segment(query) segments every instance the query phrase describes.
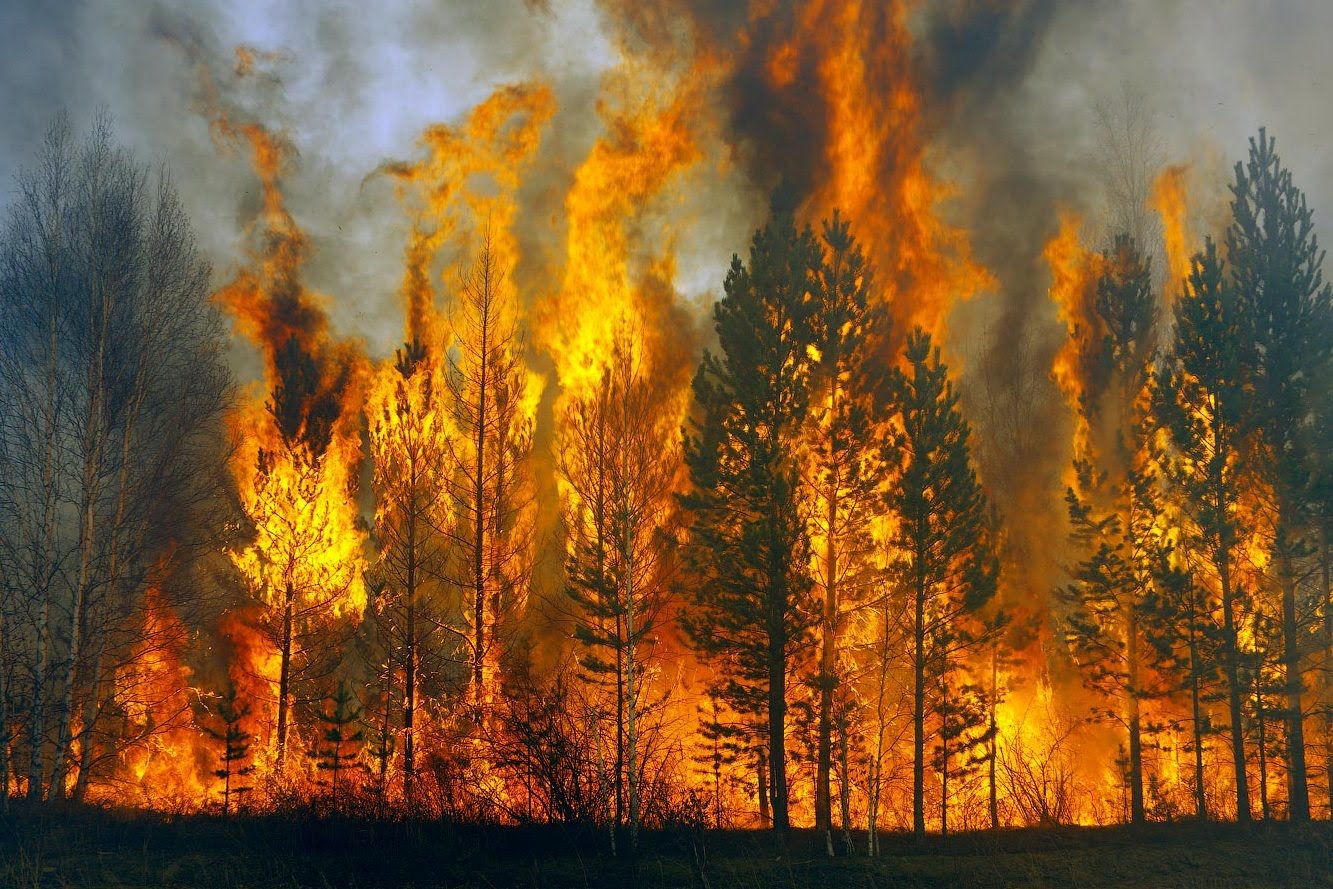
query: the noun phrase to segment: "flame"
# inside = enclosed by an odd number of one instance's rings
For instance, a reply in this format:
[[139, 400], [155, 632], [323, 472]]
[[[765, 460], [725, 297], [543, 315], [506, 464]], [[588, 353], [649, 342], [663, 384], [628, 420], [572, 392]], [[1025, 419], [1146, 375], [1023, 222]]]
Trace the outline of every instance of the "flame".
[[1163, 169], [1154, 182], [1150, 203], [1162, 220], [1168, 273], [1165, 291], [1169, 299], [1174, 297], [1191, 271], [1191, 258], [1198, 240], [1191, 227], [1186, 181], [1191, 168], [1187, 165], [1173, 165]]
[[578, 168], [565, 201], [567, 236], [564, 273], [560, 291], [548, 302], [538, 324], [547, 351], [556, 364], [557, 379], [564, 390], [586, 392], [597, 385], [612, 352], [617, 331], [627, 326], [643, 333], [647, 340], [634, 344], [635, 352], [646, 349], [651, 355], [634, 354], [635, 364], [668, 350], [672, 329], [674, 263], [671, 231], [666, 226], [653, 227], [653, 202], [701, 157], [691, 126], [698, 95], [652, 87], [654, 80], [636, 66], [615, 71], [608, 84], [617, 99], [599, 104], [605, 129]]
[[1049, 295], [1056, 307], [1059, 320], [1065, 325], [1067, 335], [1053, 360], [1052, 375], [1074, 413], [1076, 453], [1081, 452], [1080, 445], [1086, 445], [1090, 432], [1087, 419], [1080, 407], [1087, 394], [1084, 390], [1086, 373], [1081, 365], [1090, 337], [1095, 335], [1096, 325], [1092, 307], [1098, 279], [1103, 272], [1103, 257], [1085, 247], [1080, 236], [1083, 221], [1073, 213], [1061, 213], [1059, 229], [1043, 248], [1043, 257], [1051, 269], [1052, 280]]
[[[811, 167], [812, 189], [802, 208], [807, 218], [828, 218], [836, 208], [852, 221], [895, 308], [903, 330], [920, 324], [940, 340], [952, 304], [995, 286], [991, 274], [973, 259], [966, 233], [943, 222], [936, 212], [953, 190], [928, 170], [922, 99], [912, 61], [908, 3], [898, 2], [820, 0], [801, 6], [795, 37], [777, 45], [769, 57], [770, 85], [778, 96], [799, 84], [795, 72], [811, 70], [817, 78], [825, 131], [822, 155]], [[772, 12], [754, 4], [759, 20]]]
[[[475, 242], [478, 227], [489, 231], [500, 267], [511, 271], [517, 264], [518, 251], [513, 229], [517, 208], [515, 195], [524, 170], [539, 146], [542, 131], [556, 110], [554, 95], [548, 84], [520, 84], [502, 87], [473, 109], [462, 126], [431, 125], [419, 138], [428, 155], [415, 163], [391, 163], [380, 168], [398, 182], [400, 198], [413, 207], [413, 223], [406, 248], [403, 293], [406, 306], [406, 340], [428, 342], [441, 336], [431, 281], [431, 265], [446, 245], [454, 246], [462, 257], [469, 253], [460, 236]], [[460, 268], [455, 262], [446, 278], [456, 278]]]
[[94, 785], [89, 794], [90, 800], [125, 803], [127, 791], [135, 802], [148, 808], [176, 811], [192, 810], [206, 800], [209, 766], [202, 732], [193, 724], [192, 715], [198, 697], [190, 682], [192, 670], [181, 662], [178, 652], [192, 636], [156, 585], [148, 587], [141, 607], [142, 623], [138, 629], [140, 641], [133, 646], [130, 659], [115, 673], [116, 696], [124, 702], [124, 736], [137, 739], [123, 754], [122, 786], [117, 783]]

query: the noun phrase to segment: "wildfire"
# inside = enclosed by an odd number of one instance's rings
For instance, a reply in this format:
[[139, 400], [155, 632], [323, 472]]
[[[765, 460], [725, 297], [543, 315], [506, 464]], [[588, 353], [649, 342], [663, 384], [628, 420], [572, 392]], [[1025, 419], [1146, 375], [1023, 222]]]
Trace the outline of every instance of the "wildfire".
[[1190, 173], [1189, 165], [1174, 165], [1164, 168], [1155, 180], [1151, 200], [1152, 208], [1161, 216], [1166, 252], [1166, 270], [1168, 275], [1165, 292], [1169, 300], [1173, 298], [1184, 280], [1189, 277], [1191, 259], [1198, 241], [1191, 228], [1186, 183]]
[[[638, 57], [628, 37], [600, 82], [595, 129], [561, 177], [551, 177], [546, 153], [572, 150], [547, 132], [564, 111], [550, 82], [504, 84], [460, 118], [424, 129], [417, 159], [380, 164], [409, 222], [399, 288], [405, 328], [402, 349], [373, 359], [330, 327], [327, 298], [305, 283], [312, 242], [293, 215], [283, 186], [297, 155], [286, 134], [235, 111], [205, 70], [200, 102], [219, 148], [245, 150], [263, 199], [242, 240], [242, 263], [213, 297], [262, 360], [263, 372], [230, 415], [230, 469], [244, 518], [243, 542], [227, 553], [249, 596], [221, 615], [216, 633], [228, 642], [225, 676], [252, 709], [242, 724], [254, 738], [255, 796], [318, 781], [319, 707], [334, 677], [355, 687], [360, 722], [380, 734], [346, 755], [360, 776], [380, 768], [380, 802], [408, 800], [413, 782], [457, 780], [467, 799], [431, 803], [493, 820], [533, 818], [537, 772], [566, 765], [542, 760], [537, 730], [560, 731], [561, 758], [588, 758], [564, 792], [606, 809], [629, 775], [663, 782], [662, 799], [707, 800], [710, 820], [749, 820], [770, 774], [760, 729], [715, 699], [690, 697], [710, 672], [676, 636], [679, 549], [692, 533], [679, 512], [688, 474], [682, 442], [700, 317], [678, 289], [689, 195], [711, 174], [734, 175], [811, 225], [839, 211], [867, 253], [874, 299], [888, 303], [898, 333], [918, 324], [946, 343], [954, 305], [997, 286], [944, 211], [957, 186], [934, 169], [925, 95], [914, 59], [911, 0], [817, 0], [795, 5], [757, 0], [720, 35], [701, 5], [684, 1], [693, 29], [626, 5], [612, 12], [661, 52]], [[868, 448], [855, 467], [875, 477], [850, 505], [837, 481], [801, 505], [811, 586], [864, 585], [810, 619], [843, 634], [827, 664], [793, 666], [789, 697], [790, 798], [799, 824], [816, 809], [814, 713], [823, 706], [821, 768], [856, 823], [912, 810], [898, 766], [912, 760], [903, 617], [886, 582], [897, 518], [883, 510], [894, 458]], [[926, 766], [935, 811], [981, 827], [988, 780], [1004, 824], [1094, 823], [1120, 819], [1126, 782], [1117, 733], [1093, 723], [1094, 695], [1058, 667], [1050, 591], [1008, 576], [999, 582], [1034, 628], [1007, 656], [966, 649], [951, 663], [928, 728], [947, 755]], [[125, 755], [122, 776], [149, 805], [181, 808], [215, 802], [217, 745], [181, 640], [175, 648], [143, 646], [116, 685], [153, 688], [124, 718], [147, 739]], [[1074, 454], [1085, 457], [1148, 403], [1142, 390], [1119, 406], [1092, 405], [1109, 385], [1096, 367], [1108, 323], [1098, 284], [1122, 258], [1087, 247], [1080, 215], [1066, 211], [1040, 254], [1051, 272], [1048, 296], [1065, 334], [1049, 369], [1074, 418]], [[1157, 175], [1150, 204], [1163, 220], [1168, 303], [1192, 268], [1190, 167], [1177, 164]], [[1178, 698], [1145, 699], [1142, 722], [1154, 727], [1148, 774], [1176, 795], [1191, 779]], [[1271, 554], [1259, 484], [1245, 497], [1241, 581], [1260, 591]], [[830, 454], [854, 433], [829, 432], [845, 399], [876, 400], [839, 372], [809, 400]], [[144, 607], [147, 638], [188, 636], [156, 587]], [[583, 621], [542, 611], [582, 582], [602, 611]], [[1183, 517], [1165, 507], [1141, 536], [1178, 544]], [[283, 59], [241, 47], [232, 74], [250, 79]], [[544, 687], [524, 671], [545, 660], [577, 665]], [[864, 514], [863, 535], [842, 555], [834, 533]], [[860, 425], [864, 440], [893, 439], [895, 418]], [[1264, 647], [1257, 618], [1239, 631], [1246, 657]], [[957, 736], [944, 740], [953, 705], [976, 707]], [[422, 639], [441, 636], [427, 692]], [[571, 695], [564, 727], [538, 725]], [[610, 738], [615, 734], [656, 725], [651, 742]], [[1044, 480], [1015, 503], [1049, 496]], [[179, 716], [167, 729], [151, 728], [164, 712]], [[385, 647], [365, 656], [349, 640]], [[632, 621], [656, 621], [639, 639]], [[1182, 551], [1169, 567], [1190, 568]]]
[[1067, 334], [1053, 361], [1052, 374], [1069, 405], [1075, 409], [1075, 442], [1086, 442], [1089, 432], [1087, 420], [1078, 409], [1085, 395], [1086, 370], [1081, 365], [1083, 352], [1089, 337], [1096, 335], [1092, 304], [1096, 291], [1097, 281], [1103, 270], [1102, 257], [1084, 247], [1080, 236], [1082, 221], [1076, 215], [1066, 212], [1061, 217], [1058, 231], [1044, 247], [1043, 256], [1051, 270], [1052, 281], [1049, 294]]

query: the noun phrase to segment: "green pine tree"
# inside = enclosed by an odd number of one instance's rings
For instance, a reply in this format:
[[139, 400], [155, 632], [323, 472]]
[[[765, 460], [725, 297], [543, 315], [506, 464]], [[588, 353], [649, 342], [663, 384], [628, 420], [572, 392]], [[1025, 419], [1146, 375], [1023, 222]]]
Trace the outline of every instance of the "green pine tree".
[[359, 758], [365, 739], [364, 729], [359, 725], [363, 709], [345, 680], [340, 680], [336, 690], [325, 699], [326, 707], [316, 714], [324, 727], [320, 741], [307, 755], [316, 760], [316, 768], [330, 777], [318, 779], [316, 784], [329, 789], [329, 803], [333, 812], [339, 811], [341, 790], [345, 781], [344, 773], [364, 768]]
[[682, 623], [696, 650], [719, 667], [716, 694], [740, 717], [764, 722], [773, 828], [782, 838], [789, 827], [786, 742], [788, 677], [798, 656], [807, 649], [810, 627], [808, 535], [800, 508], [798, 449], [809, 398], [812, 295], [821, 258], [818, 244], [809, 228], [799, 232], [789, 218], [779, 218], [754, 235], [748, 267], [735, 256], [725, 282], [725, 295], [714, 311], [720, 354], [706, 353], [694, 381], [695, 415], [685, 437], [685, 455], [693, 488], [681, 501], [693, 518], [686, 556], [692, 576], [692, 601]]
[[1231, 222], [1226, 238], [1234, 286], [1251, 349], [1247, 351], [1250, 417], [1259, 438], [1259, 470], [1272, 488], [1272, 561], [1281, 602], [1281, 628], [1286, 701], [1289, 817], [1296, 822], [1310, 819], [1304, 727], [1303, 650], [1306, 646], [1304, 616], [1329, 595], [1301, 582], [1307, 573], [1302, 563], [1314, 554], [1316, 535], [1310, 509], [1317, 501], [1317, 459], [1313, 433], [1317, 396], [1333, 371], [1333, 292], [1322, 280], [1323, 255], [1314, 233], [1312, 212], [1275, 150], [1275, 142], [1263, 128], [1251, 142], [1248, 162], [1235, 164]]
[[245, 760], [249, 757], [251, 734], [243, 729], [242, 722], [251, 714], [249, 705], [238, 700], [238, 693], [234, 683], [229, 683], [219, 702], [217, 717], [220, 725], [217, 729], [205, 727], [205, 732], [214, 739], [222, 743], [222, 751], [219, 757], [220, 767], [213, 772], [214, 776], [222, 780], [223, 810], [224, 816], [230, 811], [232, 798], [236, 796], [238, 805], [242, 796], [251, 790], [251, 786], [238, 786], [235, 782], [254, 772], [254, 764], [244, 765]]
[[913, 674], [913, 831], [918, 839], [925, 836], [926, 719], [936, 706], [935, 693], [948, 679], [960, 654], [984, 644], [990, 637], [978, 612], [995, 596], [998, 562], [990, 531], [989, 506], [976, 476], [969, 448], [970, 429], [959, 408], [959, 399], [938, 351], [925, 331], [917, 329], [908, 335], [905, 353], [907, 370], [893, 373], [900, 428], [887, 444], [888, 459], [900, 460], [898, 483], [887, 493], [886, 506], [898, 521], [891, 543], [891, 575], [907, 597], [906, 615], [910, 662]]

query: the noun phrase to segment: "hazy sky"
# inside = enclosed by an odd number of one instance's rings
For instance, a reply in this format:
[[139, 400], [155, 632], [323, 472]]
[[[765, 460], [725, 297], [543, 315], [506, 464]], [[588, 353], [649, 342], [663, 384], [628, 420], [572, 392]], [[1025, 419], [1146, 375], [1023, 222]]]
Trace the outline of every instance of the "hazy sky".
[[[383, 160], [413, 157], [415, 135], [431, 122], [454, 120], [501, 83], [538, 77], [554, 82], [561, 106], [550, 140], [573, 159], [599, 131], [595, 109], [599, 73], [616, 59], [594, 0], [525, 5], [517, 0], [383, 3], [166, 0], [138, 2], [51, 2], [3, 0], [0, 4], [0, 71], [4, 108], [0, 124], [0, 171], [5, 179], [32, 154], [52, 116], [63, 106], [80, 128], [103, 106], [114, 116], [120, 138], [148, 160], [167, 162], [220, 278], [235, 263], [240, 231], [255, 208], [257, 186], [242, 154], [221, 158], [192, 102], [197, 80], [183, 53], [160, 34], [191, 33], [222, 61], [238, 43], [283, 53], [280, 87], [261, 83], [235, 99], [240, 107], [290, 134], [302, 157], [288, 187], [291, 209], [317, 245], [309, 276], [315, 288], [337, 296], [333, 319], [341, 331], [365, 336], [373, 351], [383, 353], [397, 340], [401, 320], [394, 310], [404, 221], [385, 182], [366, 178]], [[1021, 140], [1028, 164], [1051, 170], [1077, 202], [1094, 156], [1094, 102], [1138, 90], [1155, 112], [1166, 163], [1190, 160], [1222, 177], [1245, 151], [1247, 138], [1265, 123], [1323, 224], [1333, 212], [1333, 128], [1328, 90], [1333, 86], [1333, 4], [1324, 0], [1120, 0], [1059, 3], [1024, 78], [990, 110], [1009, 142]], [[757, 204], [750, 197], [714, 193], [699, 236], [682, 241], [681, 290], [718, 289], [728, 254], [744, 248]], [[987, 133], [969, 128], [972, 150], [985, 157]], [[987, 210], [964, 200], [963, 217]], [[1224, 179], [1204, 177], [1221, 196]]]

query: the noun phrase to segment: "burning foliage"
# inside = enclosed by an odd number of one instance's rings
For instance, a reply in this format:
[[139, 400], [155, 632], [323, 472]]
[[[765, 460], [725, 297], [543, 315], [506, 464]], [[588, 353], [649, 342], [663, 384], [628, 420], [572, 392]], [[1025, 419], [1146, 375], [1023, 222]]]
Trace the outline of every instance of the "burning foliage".
[[[985, 3], [928, 14], [905, 2], [666, 3], [606, 4], [613, 40], [583, 141], [558, 133], [577, 98], [540, 79], [500, 86], [457, 119], [425, 128], [415, 158], [380, 163], [361, 187], [393, 187], [404, 222], [401, 346], [380, 357], [334, 328], [328, 312], [355, 293], [317, 294], [306, 281], [316, 247], [287, 204], [295, 138], [234, 97], [256, 78], [277, 89], [286, 58], [243, 48], [224, 66], [195, 38], [169, 36], [197, 67], [197, 106], [223, 156], [244, 151], [260, 191], [232, 268], [212, 297], [263, 368], [226, 416], [233, 448], [213, 456], [231, 475], [207, 545], [143, 571], [162, 540], [118, 568], [119, 515], [95, 480], [121, 469], [102, 455], [141, 439], [60, 431], [67, 399], [95, 419], [103, 404], [32, 373], [63, 366], [64, 291], [15, 260], [0, 279], [31, 310], [0, 372], [6, 416], [33, 433], [0, 438], [0, 459], [25, 467], [36, 500], [6, 488], [6, 610], [0, 613], [4, 778], [8, 792], [175, 809], [265, 810], [295, 805], [497, 822], [588, 822], [633, 848], [640, 825], [817, 826], [829, 854], [888, 828], [939, 829], [1251, 816], [1251, 786], [1264, 816], [1308, 817], [1328, 807], [1327, 782], [1308, 788], [1306, 748], [1333, 751], [1333, 621], [1329, 585], [1330, 301], [1308, 210], [1263, 133], [1237, 172], [1224, 247], [1195, 233], [1206, 185], [1193, 165], [1148, 168], [1113, 192], [1151, 198], [1103, 210], [1109, 219], [1162, 219], [1091, 243], [1095, 211], [1042, 212], [1040, 241], [1020, 245], [1041, 286], [1021, 299], [979, 260], [951, 205], [969, 186], [959, 157], [943, 155], [971, 79], [1005, 74], [996, 55], [949, 69], [938, 48], [1013, 24]], [[724, 179], [768, 208], [744, 258], [734, 255], [707, 334], [680, 270], [700, 190]], [[1000, 301], [1000, 333], [975, 370], [958, 377], [968, 334], [963, 302]], [[30, 205], [7, 246], [53, 231]], [[40, 471], [60, 454], [81, 454], [87, 475]], [[206, 578], [213, 600], [202, 614], [182, 588]], [[1035, 27], [1047, 13], [1033, 2], [1014, 20]], [[81, 565], [73, 583], [51, 565]]]

